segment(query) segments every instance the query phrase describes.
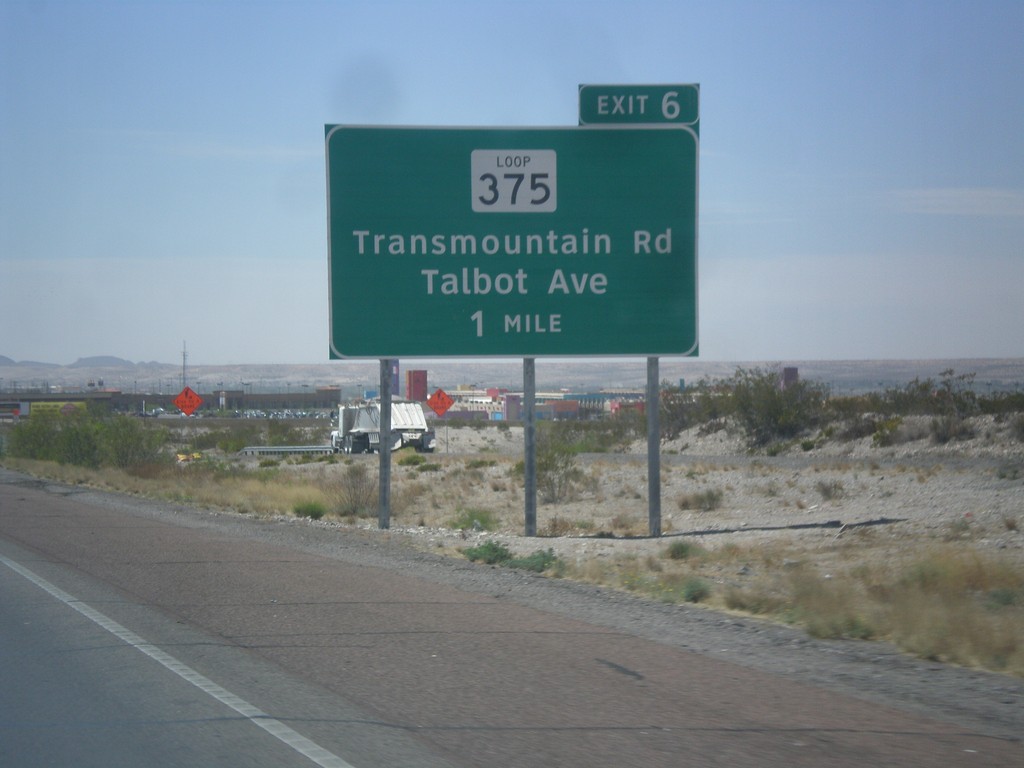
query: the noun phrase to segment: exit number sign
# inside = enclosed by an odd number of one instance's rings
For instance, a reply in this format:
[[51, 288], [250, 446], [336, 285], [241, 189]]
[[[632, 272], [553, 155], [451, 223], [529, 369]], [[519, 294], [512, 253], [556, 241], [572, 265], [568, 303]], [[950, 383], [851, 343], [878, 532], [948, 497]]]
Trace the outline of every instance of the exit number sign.
[[615, 126], [608, 128], [384, 128], [332, 125], [325, 126], [328, 186], [330, 349], [331, 358], [502, 357], [638, 355], [694, 355], [697, 350], [696, 236], [698, 138], [694, 128]]
[[695, 84], [679, 85], [579, 85], [579, 121], [581, 125], [610, 124], [632, 124], [636, 125], [667, 124], [697, 127], [699, 118], [699, 86]]

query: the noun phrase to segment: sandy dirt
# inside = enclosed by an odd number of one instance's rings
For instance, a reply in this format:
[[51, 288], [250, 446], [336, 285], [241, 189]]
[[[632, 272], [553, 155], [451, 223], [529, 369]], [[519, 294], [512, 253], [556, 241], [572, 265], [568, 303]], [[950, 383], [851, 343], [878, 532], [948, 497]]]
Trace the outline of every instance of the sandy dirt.
[[[465, 545], [495, 537], [520, 554], [551, 547], [561, 556], [578, 559], [628, 554], [658, 554], [672, 538], [686, 537], [710, 549], [725, 546], [776, 546], [803, 551], [825, 570], [849, 562], [854, 547], [860, 557], [882, 557], [908, 544], [969, 539], [974, 546], [999, 551], [1017, 562], [1024, 562], [1024, 444], [1015, 438], [1009, 425], [984, 416], [972, 422], [975, 438], [938, 445], [927, 437], [927, 420], [905, 420], [906, 440], [890, 447], [874, 446], [870, 437], [851, 441], [829, 440], [806, 452], [799, 446], [773, 457], [748, 453], [741, 436], [725, 430], [701, 437], [694, 429], [663, 445], [660, 459], [662, 538], [649, 538], [646, 442], [637, 442], [625, 453], [585, 455], [577, 460], [582, 476], [567, 500], [549, 504], [538, 500], [537, 527], [542, 539], [524, 537], [524, 504], [520, 480], [513, 477], [513, 465], [523, 457], [522, 428], [438, 428], [438, 451], [428, 460], [441, 466], [435, 473], [396, 465], [392, 478], [397, 510], [391, 527], [436, 547]], [[449, 529], [453, 508], [491, 510], [502, 522], [496, 533]], [[701, 509], [700, 499], [717, 498], [712, 509]], [[402, 501], [410, 486], [417, 492], [415, 502]], [[375, 463], [376, 457], [357, 457]]]

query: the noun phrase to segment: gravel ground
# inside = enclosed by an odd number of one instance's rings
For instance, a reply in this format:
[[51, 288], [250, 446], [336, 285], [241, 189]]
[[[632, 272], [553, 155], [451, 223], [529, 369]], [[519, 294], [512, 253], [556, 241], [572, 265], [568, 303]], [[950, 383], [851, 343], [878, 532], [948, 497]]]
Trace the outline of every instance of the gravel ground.
[[[927, 439], [927, 420], [906, 420], [904, 428], [910, 439], [888, 448], [873, 447], [870, 437], [854, 441], [828, 441], [808, 452], [798, 448], [779, 456], [750, 455], [740, 437], [724, 431], [701, 437], [693, 430], [664, 445], [661, 460], [662, 539], [648, 539], [647, 443], [636, 443], [625, 454], [584, 456], [579, 463], [585, 477], [573, 499], [538, 507], [538, 532], [547, 532], [555, 518], [570, 526], [576, 535], [542, 539], [543, 546], [576, 560], [630, 553], [647, 556], [665, 549], [665, 538], [684, 536], [711, 550], [728, 544], [746, 547], [771, 545], [802, 550], [826, 571], [848, 557], [855, 538], [859, 558], [886, 558], [907, 543], [969, 539], [974, 547], [995, 550], [1024, 566], [1024, 444], [1013, 437], [1009, 425], [981, 417], [973, 422], [975, 439], [936, 445]], [[523, 531], [523, 499], [518, 487], [507, 481], [511, 464], [522, 458], [522, 429], [440, 429], [438, 457], [445, 474], [432, 480], [432, 505], [444, 509], [443, 514], [398, 514], [394, 527], [434, 547], [459, 546], [496, 536], [519, 555], [537, 550], [538, 540], [517, 535]], [[442, 523], [452, 505], [498, 511], [503, 524], [497, 535], [451, 530]], [[495, 465], [476, 470], [474, 481], [457, 483], [452, 472], [482, 457], [492, 457]], [[721, 494], [715, 509], [705, 511], [686, 501], [704, 492]], [[415, 472], [396, 466], [392, 480], [398, 496], [404, 483], [417, 480]], [[445, 498], [445, 485], [457, 486], [457, 493]], [[601, 531], [617, 534], [615, 539], [594, 536]]]

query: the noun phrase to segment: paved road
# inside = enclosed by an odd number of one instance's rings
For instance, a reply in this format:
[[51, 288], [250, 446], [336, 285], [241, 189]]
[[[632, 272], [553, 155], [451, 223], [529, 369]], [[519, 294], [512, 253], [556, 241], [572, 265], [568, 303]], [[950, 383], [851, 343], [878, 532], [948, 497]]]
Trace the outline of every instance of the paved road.
[[98, 495], [37, 483], [0, 471], [0, 586], [2, 593], [0, 741], [4, 765], [64, 764], [71, 753], [77, 765], [137, 765], [142, 754], [147, 765], [195, 765], [474, 766], [864, 766], [1021, 766], [1022, 742], [968, 725], [933, 720], [593, 624], [386, 568], [368, 566], [340, 540], [321, 550], [291, 546], [265, 526], [225, 528], [194, 514], [153, 511], [155, 505], [104, 501]]

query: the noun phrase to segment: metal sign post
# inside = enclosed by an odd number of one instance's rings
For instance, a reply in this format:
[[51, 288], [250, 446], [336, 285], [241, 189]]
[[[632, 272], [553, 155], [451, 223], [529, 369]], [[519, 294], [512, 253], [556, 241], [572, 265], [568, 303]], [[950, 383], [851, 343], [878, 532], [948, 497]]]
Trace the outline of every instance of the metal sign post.
[[647, 361], [646, 409], [648, 436], [648, 494], [649, 516], [649, 536], [660, 537], [662, 532], [661, 507], [660, 454], [660, 425], [659, 416], [660, 400], [659, 361], [657, 357], [650, 357]]
[[391, 455], [392, 365], [390, 359], [385, 358], [380, 360], [380, 420], [378, 449], [379, 453], [379, 490], [378, 523], [380, 529], [390, 529], [390, 493]]
[[537, 489], [535, 400], [536, 392], [535, 359], [526, 357], [523, 362], [524, 388], [524, 463], [525, 535], [533, 537], [537, 535]]

